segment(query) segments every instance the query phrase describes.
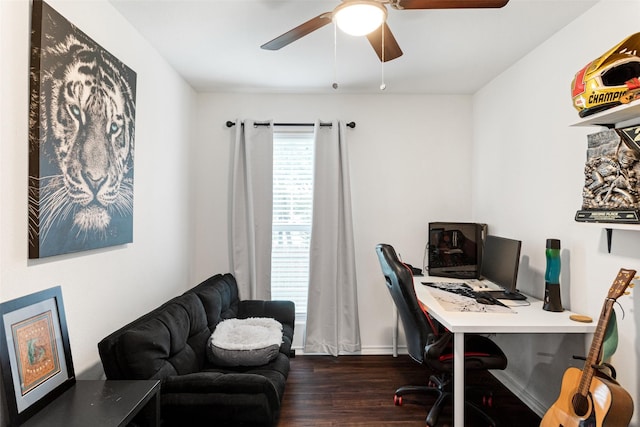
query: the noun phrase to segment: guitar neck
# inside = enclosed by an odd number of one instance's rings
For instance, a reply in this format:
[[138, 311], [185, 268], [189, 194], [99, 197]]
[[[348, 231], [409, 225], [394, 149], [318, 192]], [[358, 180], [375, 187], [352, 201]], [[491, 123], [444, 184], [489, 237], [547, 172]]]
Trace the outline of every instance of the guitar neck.
[[613, 310], [614, 299], [606, 299], [601, 312], [599, 320], [593, 339], [589, 353], [584, 365], [578, 391], [579, 394], [586, 396], [588, 392], [593, 376], [595, 373], [595, 366], [599, 365], [601, 361], [600, 358], [602, 347], [607, 326]]
[[585, 362], [577, 393], [584, 398], [587, 396], [594, 373], [596, 368], [600, 363], [603, 342], [608, 323], [612, 314], [614, 302], [623, 294], [636, 273], [636, 270], [626, 269], [622, 268], [613, 282], [604, 303], [588, 356]]

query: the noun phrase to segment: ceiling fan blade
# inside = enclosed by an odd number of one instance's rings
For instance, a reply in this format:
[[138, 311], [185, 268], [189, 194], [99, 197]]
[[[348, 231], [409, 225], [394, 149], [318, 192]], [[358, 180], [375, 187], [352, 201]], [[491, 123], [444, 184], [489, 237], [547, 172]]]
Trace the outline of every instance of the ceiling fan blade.
[[378, 29], [367, 35], [369, 42], [376, 52], [381, 61], [387, 62], [400, 57], [403, 53], [393, 34], [386, 23], [384, 23], [384, 56], [382, 52], [382, 42], [383, 26], [381, 25]]
[[327, 12], [313, 18], [285, 33], [262, 45], [261, 48], [268, 50], [277, 50], [297, 40], [322, 27], [332, 22], [332, 12]]
[[399, 0], [396, 2], [392, 2], [391, 6], [397, 9], [445, 9], [468, 8], [500, 8], [506, 5], [509, 0]]

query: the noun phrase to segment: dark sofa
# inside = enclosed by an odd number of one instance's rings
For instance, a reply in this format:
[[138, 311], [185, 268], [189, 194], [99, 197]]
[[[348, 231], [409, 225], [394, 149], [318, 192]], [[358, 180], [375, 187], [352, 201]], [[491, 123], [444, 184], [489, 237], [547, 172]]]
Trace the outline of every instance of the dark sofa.
[[[230, 274], [218, 274], [109, 335], [98, 343], [99, 353], [107, 379], [161, 379], [161, 410], [162, 426], [275, 426], [278, 418], [288, 372], [295, 317], [294, 303], [289, 301], [277, 301], [239, 300], [236, 279]], [[275, 359], [263, 366], [223, 367], [213, 365], [207, 358], [207, 342], [217, 324], [226, 318], [271, 317], [283, 324], [283, 342]]]

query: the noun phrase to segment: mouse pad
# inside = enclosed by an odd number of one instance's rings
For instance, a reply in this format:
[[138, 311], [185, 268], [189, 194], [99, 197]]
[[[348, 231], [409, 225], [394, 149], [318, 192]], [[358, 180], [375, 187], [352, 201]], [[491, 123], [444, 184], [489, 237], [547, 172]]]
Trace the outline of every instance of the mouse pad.
[[508, 307], [497, 305], [490, 305], [482, 304], [471, 298], [435, 288], [429, 290], [432, 295], [446, 311], [467, 312], [479, 312], [502, 313], [515, 313], [515, 311]]

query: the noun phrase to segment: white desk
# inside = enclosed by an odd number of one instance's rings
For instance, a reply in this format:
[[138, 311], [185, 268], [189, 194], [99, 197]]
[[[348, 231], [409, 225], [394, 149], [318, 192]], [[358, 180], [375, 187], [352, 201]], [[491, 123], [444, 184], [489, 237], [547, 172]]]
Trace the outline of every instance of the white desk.
[[528, 296], [529, 306], [512, 307], [515, 313], [459, 312], [445, 310], [430, 292], [430, 287], [424, 285], [420, 282], [460, 282], [461, 280], [449, 279], [440, 277], [416, 276], [414, 280], [414, 285], [418, 299], [427, 307], [430, 314], [454, 334], [454, 427], [464, 427], [464, 333], [594, 333], [597, 323], [583, 323], [574, 321], [568, 318], [573, 313], [569, 311], [559, 312], [550, 312], [542, 309], [543, 301]]

